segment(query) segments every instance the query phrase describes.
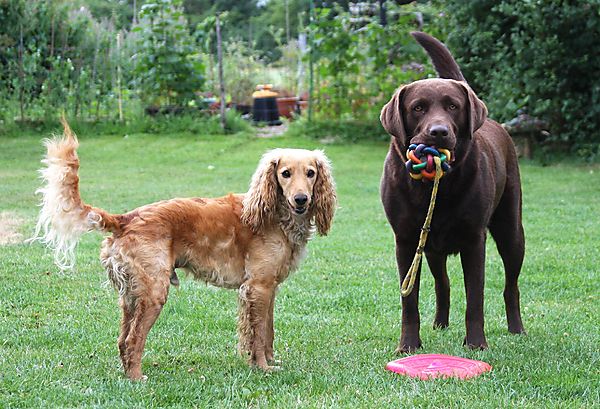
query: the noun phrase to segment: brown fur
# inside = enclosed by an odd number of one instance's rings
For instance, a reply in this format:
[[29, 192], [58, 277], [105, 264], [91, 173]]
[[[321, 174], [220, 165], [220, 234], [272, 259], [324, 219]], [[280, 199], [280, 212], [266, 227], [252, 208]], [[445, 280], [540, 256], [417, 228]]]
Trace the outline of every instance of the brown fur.
[[[466, 291], [466, 336], [464, 342], [470, 348], [487, 349], [483, 311], [485, 248], [487, 229], [491, 232], [504, 263], [506, 280], [504, 294], [509, 332], [524, 333], [520, 312], [518, 280], [524, 255], [524, 236], [521, 218], [521, 191], [517, 157], [510, 137], [499, 124], [487, 118], [487, 109], [466, 82], [458, 66], [445, 46], [434, 38], [423, 33], [413, 33], [415, 37], [430, 55], [441, 78], [422, 80], [401, 87], [381, 111], [381, 122], [392, 138], [385, 164], [381, 185], [381, 196], [387, 217], [395, 234], [396, 256], [401, 282], [406, 275], [413, 258], [431, 195], [431, 184], [412, 180], [404, 166], [406, 148], [412, 143], [422, 143], [452, 150], [452, 170], [441, 179], [437, 199], [425, 252], [430, 269], [435, 279], [436, 307], [434, 328], [448, 327], [450, 292], [446, 261], [448, 255], [460, 253]], [[421, 347], [418, 303], [420, 267], [412, 294], [402, 298], [402, 331], [398, 348], [398, 352], [409, 352]]]
[[196, 278], [216, 286], [239, 290], [239, 348], [241, 353], [248, 354], [249, 362], [265, 370], [273, 369], [273, 309], [276, 289], [300, 263], [307, 243], [316, 228], [320, 234], [326, 235], [330, 228], [336, 205], [336, 194], [328, 160], [321, 151], [278, 149], [266, 153], [252, 179], [249, 192], [216, 198], [173, 199], [147, 205], [122, 215], [113, 214], [83, 203], [79, 194], [77, 139], [64, 120], [64, 138], [46, 142], [48, 152], [42, 174], [47, 183], [41, 190], [43, 201], [37, 231], [43, 241], [56, 250], [58, 263], [63, 267], [72, 266], [73, 251], [80, 234], [93, 229], [114, 233], [102, 243], [101, 261], [118, 293], [123, 315], [118, 343], [120, 355], [127, 376], [132, 379], [142, 379], [141, 360], [147, 335], [167, 300], [170, 281], [174, 268], [181, 268]]

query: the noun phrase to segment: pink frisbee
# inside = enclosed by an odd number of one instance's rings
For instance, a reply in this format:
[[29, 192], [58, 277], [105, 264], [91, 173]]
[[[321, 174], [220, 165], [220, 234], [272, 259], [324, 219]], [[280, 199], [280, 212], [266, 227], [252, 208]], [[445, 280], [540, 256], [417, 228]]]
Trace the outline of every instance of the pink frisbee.
[[407, 357], [389, 362], [385, 368], [393, 372], [415, 378], [419, 378], [423, 380], [438, 378], [449, 378], [453, 377], [461, 379], [468, 379], [479, 375], [492, 369], [491, 365], [481, 361], [441, 354], [421, 354]]

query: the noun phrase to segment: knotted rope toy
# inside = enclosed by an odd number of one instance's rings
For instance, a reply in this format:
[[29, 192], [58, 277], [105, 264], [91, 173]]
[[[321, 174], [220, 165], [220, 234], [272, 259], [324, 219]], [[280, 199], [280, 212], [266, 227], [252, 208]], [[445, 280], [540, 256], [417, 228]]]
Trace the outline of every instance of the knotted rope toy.
[[402, 297], [407, 297], [412, 291], [416, 278], [418, 269], [421, 261], [430, 227], [438, 189], [439, 181], [445, 173], [450, 170], [450, 166], [446, 162], [450, 160], [450, 152], [446, 149], [436, 149], [423, 144], [411, 144], [406, 152], [409, 159], [406, 163], [407, 170], [412, 178], [418, 180], [433, 180], [433, 185], [430, 202], [424, 224], [421, 230], [419, 241], [414, 258], [408, 271], [401, 285], [401, 293]]
[[408, 148], [406, 155], [408, 159], [406, 163], [406, 167], [411, 177], [416, 180], [421, 180], [424, 178], [430, 181], [434, 180], [436, 173], [436, 169], [435, 158], [439, 158], [441, 165], [441, 177], [451, 169], [448, 163], [451, 159], [450, 151], [446, 149], [438, 149], [422, 144], [411, 144]]

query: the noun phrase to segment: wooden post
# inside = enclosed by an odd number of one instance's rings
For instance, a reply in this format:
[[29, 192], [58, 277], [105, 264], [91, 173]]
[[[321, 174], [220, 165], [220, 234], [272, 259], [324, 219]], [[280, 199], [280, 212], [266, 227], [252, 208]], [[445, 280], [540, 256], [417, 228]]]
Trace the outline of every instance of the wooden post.
[[381, 26], [385, 27], [387, 24], [387, 13], [385, 4], [385, 0], [379, 0], [380, 12], [380, 22]]
[[220, 28], [220, 20], [218, 12], [216, 15], [216, 26], [217, 48], [218, 68], [218, 72], [220, 87], [220, 110], [221, 126], [224, 130], [226, 129], [225, 106], [225, 89], [223, 75], [222, 45], [221, 33]]
[[314, 21], [314, 1], [310, 0], [309, 13], [309, 24], [310, 28], [309, 35], [309, 45], [310, 49], [309, 60], [309, 90], [308, 113], [308, 122], [310, 123], [312, 120], [312, 116], [314, 100], [313, 98], [314, 88], [314, 68], [313, 66], [314, 54], [313, 50], [314, 46], [314, 40], [312, 30], [315, 28], [312, 25]]
[[531, 131], [526, 134], [524, 149], [524, 156], [528, 159], [532, 159], [533, 157], [533, 149], [536, 131]]
[[117, 77], [118, 105], [119, 121], [122, 122], [123, 120], [122, 96], [121, 75], [121, 33], [119, 32], [116, 37], [117, 53]]
[[[53, 69], [53, 61], [55, 46], [55, 19], [56, 9], [54, 6], [53, 1], [49, 1], [49, 5], [51, 9], [52, 16], [51, 17], [51, 28], [50, 49], [50, 53], [49, 57], [50, 61], [50, 64], [48, 68], [48, 76], [50, 76]], [[50, 95], [52, 91], [51, 81], [48, 81], [46, 91], [47, 95]]]
[[305, 82], [304, 84], [305, 70], [303, 59], [307, 51], [307, 35], [303, 28], [299, 28], [298, 39], [298, 46], [300, 53], [297, 63], [297, 94], [301, 94], [304, 90]]
[[56, 11], [51, 1], [50, 3], [51, 11], [52, 12], [51, 21], [51, 32], [50, 53], [50, 59], [52, 59], [54, 55], [55, 37], [55, 15]]
[[253, 28], [252, 21], [250, 18], [248, 33], [248, 38], [249, 46], [251, 50], [254, 50], [253, 31]]
[[134, 27], [137, 23], [137, 4], [136, 0], [133, 0], [133, 11], [132, 24]]
[[[100, 46], [100, 41], [101, 37], [99, 33], [100, 32], [96, 32], [96, 42], [94, 50], [94, 54], [92, 68], [92, 76], [91, 81], [93, 88], [97, 87], [97, 80], [98, 70], [97, 70], [99, 50]], [[88, 109], [88, 117], [91, 118], [92, 116], [92, 112], [93, 102], [90, 102]], [[96, 100], [98, 100], [98, 96], [100, 93], [98, 89], [96, 93]]]
[[20, 113], [21, 121], [24, 122], [24, 105], [25, 89], [24, 91], [25, 84], [24, 61], [23, 63], [24, 54], [23, 25], [24, 24], [20, 23], [19, 28], [20, 35], [18, 51], [19, 76], [20, 84], [19, 91]]
[[286, 36], [286, 43], [289, 44], [291, 38], [290, 37], [290, 31], [289, 12], [289, 7], [288, 0], [286, 0], [284, 1], [285, 9], [285, 16]]

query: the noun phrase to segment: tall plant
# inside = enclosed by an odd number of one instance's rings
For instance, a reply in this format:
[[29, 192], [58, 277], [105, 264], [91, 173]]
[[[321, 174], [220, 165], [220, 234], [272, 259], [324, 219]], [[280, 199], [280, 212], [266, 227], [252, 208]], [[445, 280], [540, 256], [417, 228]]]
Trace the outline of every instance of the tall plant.
[[399, 7], [388, 1], [388, 22], [384, 27], [378, 17], [358, 19], [353, 15], [340, 7], [318, 9], [315, 19], [309, 27], [313, 38], [312, 55], [317, 63], [317, 79], [316, 112], [322, 117], [342, 119], [366, 119], [377, 118], [382, 105], [387, 101], [398, 86], [423, 77], [430, 73], [425, 56], [409, 34], [421, 24], [425, 25], [425, 30], [436, 33], [435, 25], [429, 23], [436, 20], [437, 9], [427, 4], [413, 4]]
[[142, 5], [139, 15], [140, 21], [132, 30], [137, 36], [137, 49], [134, 58], [134, 83], [139, 90], [142, 100], [149, 105], [157, 105], [172, 104], [180, 106], [184, 106], [194, 100], [196, 92], [200, 91], [204, 83], [204, 66], [199, 56], [196, 52], [193, 40], [188, 30], [188, 25], [183, 13], [182, 0], [159, 0]]
[[322, 112], [328, 116], [332, 116], [339, 119], [343, 113], [350, 113], [352, 109], [352, 101], [359, 90], [359, 85], [355, 80], [362, 71], [364, 56], [358, 48], [358, 33], [352, 26], [350, 15], [339, 8], [333, 10], [325, 8], [319, 10], [316, 14], [316, 22], [310, 27], [313, 31], [313, 45], [314, 49], [313, 56], [321, 62], [318, 66], [318, 73], [321, 80], [319, 90], [319, 106]]

